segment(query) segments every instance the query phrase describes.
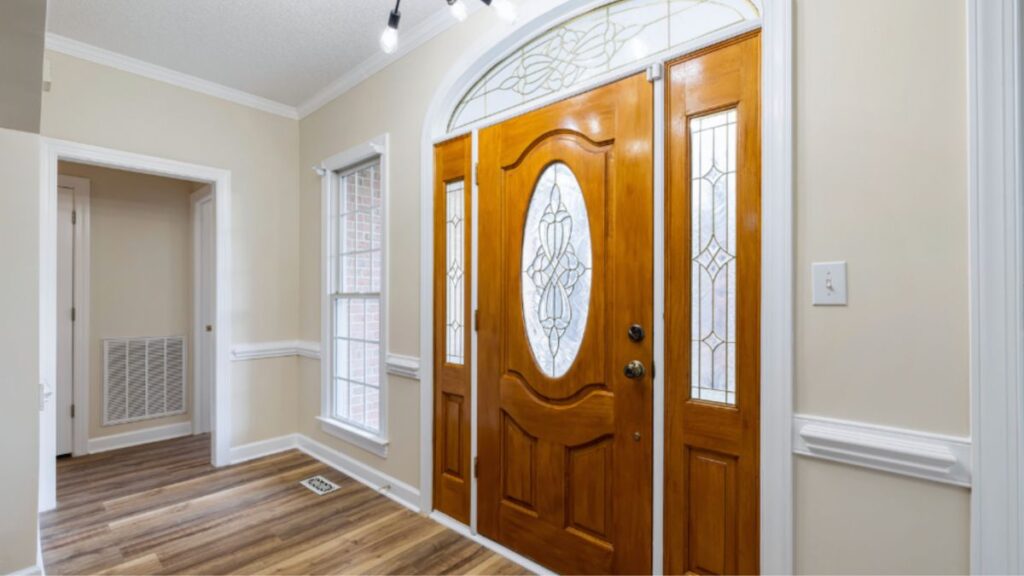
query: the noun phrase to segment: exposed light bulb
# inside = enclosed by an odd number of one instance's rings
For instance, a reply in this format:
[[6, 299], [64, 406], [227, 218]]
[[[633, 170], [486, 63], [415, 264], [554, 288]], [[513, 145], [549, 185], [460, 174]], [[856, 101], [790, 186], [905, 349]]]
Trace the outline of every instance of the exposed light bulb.
[[466, 5], [462, 0], [447, 0], [452, 16], [460, 22], [464, 21], [468, 18], [468, 13]]
[[396, 50], [398, 42], [398, 34], [397, 29], [387, 27], [382, 34], [380, 38], [380, 45], [382, 50], [386, 53], [391, 54]]
[[386, 53], [391, 54], [396, 50], [398, 43], [398, 27], [400, 19], [400, 14], [397, 7], [390, 13], [387, 26], [380, 37], [380, 45], [382, 50]]
[[499, 18], [507, 22], [514, 22], [517, 18], [517, 10], [515, 5], [509, 0], [492, 0], [491, 5], [495, 10]]

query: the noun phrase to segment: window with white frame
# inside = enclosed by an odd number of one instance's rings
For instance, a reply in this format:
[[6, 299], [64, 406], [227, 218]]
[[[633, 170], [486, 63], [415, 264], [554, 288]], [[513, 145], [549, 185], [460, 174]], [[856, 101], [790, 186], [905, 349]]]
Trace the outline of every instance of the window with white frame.
[[381, 437], [385, 410], [382, 388], [383, 370], [384, 214], [382, 175], [383, 157], [378, 154], [350, 166], [329, 172], [326, 176], [332, 179], [328, 193], [329, 227], [329, 253], [327, 286], [329, 334], [330, 349], [327, 390], [325, 396], [324, 416], [375, 437]]

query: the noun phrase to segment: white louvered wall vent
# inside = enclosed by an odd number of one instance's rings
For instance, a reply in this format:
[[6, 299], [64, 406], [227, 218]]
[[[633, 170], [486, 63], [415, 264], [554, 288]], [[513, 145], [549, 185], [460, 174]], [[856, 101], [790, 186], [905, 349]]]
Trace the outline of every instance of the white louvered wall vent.
[[103, 340], [104, 364], [104, 425], [117, 424], [177, 414], [185, 413], [185, 345], [183, 336], [173, 337], [141, 338], [112, 338]]

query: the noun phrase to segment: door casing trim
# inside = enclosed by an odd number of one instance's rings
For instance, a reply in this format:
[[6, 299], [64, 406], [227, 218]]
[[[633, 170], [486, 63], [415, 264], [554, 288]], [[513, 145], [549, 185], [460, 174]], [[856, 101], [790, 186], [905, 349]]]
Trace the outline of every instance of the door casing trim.
[[[792, 72], [793, 0], [764, 0], [762, 23], [762, 221], [761, 424], [760, 444], [761, 568], [764, 573], [790, 573], [793, 569], [793, 511], [792, 450], [794, 307]], [[466, 89], [502, 54], [554, 24], [608, 2], [604, 0], [571, 0], [553, 8], [537, 0], [521, 5], [522, 19], [510, 31], [482, 39], [459, 59], [439, 85], [426, 114], [421, 140], [421, 201], [420, 356], [422, 360], [420, 406], [420, 506], [425, 513], [432, 511], [433, 403], [433, 143], [473, 131], [475, 147], [477, 124], [453, 133], [445, 131], [452, 109]], [[663, 529], [658, 498], [663, 498], [663, 477], [664, 414], [655, 417], [655, 444], [652, 567], [659, 573], [663, 558]], [[642, 71], [651, 64], [662, 62], [748, 31], [756, 25], [746, 22], [660, 57], [621, 71], [621, 78]], [[541, 108], [552, 101], [586, 91], [616, 78], [600, 78], [594, 83], [538, 101], [529, 110]], [[664, 198], [664, 178], [655, 173], [655, 200]], [[472, 409], [471, 445], [476, 456], [476, 408]], [[472, 488], [471, 532], [475, 533], [475, 478]], [[655, 142], [664, 137], [664, 126], [655, 122]], [[499, 116], [488, 118], [486, 125], [497, 124], [507, 118]], [[476, 365], [472, 372], [472, 388], [476, 399]], [[664, 226], [654, 242], [664, 243]], [[655, 283], [661, 283], [662, 298], [664, 276], [655, 275]], [[664, 119], [664, 108], [655, 111], [655, 118]], [[664, 385], [656, 378], [655, 391]], [[475, 331], [471, 343], [476, 346]]]
[[967, 0], [968, 139], [970, 367], [972, 456], [971, 525], [971, 573], [996, 574], [1024, 572], [1024, 445], [1024, 340], [1020, 334], [1024, 316], [1024, 142], [1024, 60], [1020, 53], [1024, 41], [1024, 0]]

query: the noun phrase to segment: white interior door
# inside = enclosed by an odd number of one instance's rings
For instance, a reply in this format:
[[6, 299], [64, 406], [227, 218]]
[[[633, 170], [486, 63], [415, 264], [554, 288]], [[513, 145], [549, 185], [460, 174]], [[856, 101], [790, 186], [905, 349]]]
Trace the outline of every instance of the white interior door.
[[73, 427], [74, 385], [74, 348], [73, 344], [74, 270], [74, 189], [64, 186], [58, 186], [57, 252], [57, 365], [56, 380], [56, 452], [58, 456], [72, 453], [74, 444]]
[[212, 394], [215, 378], [215, 340], [214, 336], [215, 324], [215, 218], [213, 197], [209, 185], [196, 192], [198, 199], [195, 204], [195, 233], [196, 245], [194, 253], [196, 259], [195, 270], [197, 325], [195, 369], [194, 412], [194, 433], [211, 432]]

